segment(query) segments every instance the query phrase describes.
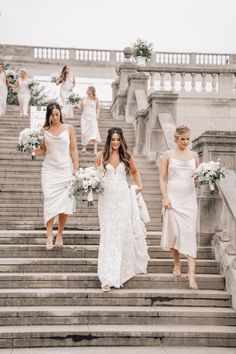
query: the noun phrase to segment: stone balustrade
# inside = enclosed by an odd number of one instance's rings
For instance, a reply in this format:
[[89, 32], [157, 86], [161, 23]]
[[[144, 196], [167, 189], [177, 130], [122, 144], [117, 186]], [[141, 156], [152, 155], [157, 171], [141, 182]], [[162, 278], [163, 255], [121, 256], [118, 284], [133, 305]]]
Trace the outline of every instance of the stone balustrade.
[[199, 208], [198, 221], [198, 241], [200, 245], [210, 245], [213, 241], [213, 247], [216, 257], [220, 262], [222, 271], [226, 279], [226, 288], [232, 295], [233, 306], [236, 310], [236, 191], [236, 132], [218, 131], [207, 131], [193, 141], [193, 146], [200, 156], [201, 161], [207, 161], [220, 159], [221, 165], [226, 168], [226, 178], [221, 179], [217, 184], [216, 190], [211, 195], [208, 186], [201, 186], [198, 196], [198, 204]]

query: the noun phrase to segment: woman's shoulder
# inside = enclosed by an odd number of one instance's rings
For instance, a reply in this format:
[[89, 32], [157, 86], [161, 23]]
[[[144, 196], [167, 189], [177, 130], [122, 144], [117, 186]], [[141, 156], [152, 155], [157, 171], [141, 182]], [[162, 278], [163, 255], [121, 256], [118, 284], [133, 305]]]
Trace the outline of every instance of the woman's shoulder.
[[96, 154], [94, 162], [96, 166], [100, 166], [102, 163], [103, 155], [103, 151], [100, 151]]
[[169, 161], [169, 160], [173, 155], [173, 149], [169, 149], [171, 150], [167, 150], [164, 152], [163, 153], [161, 156], [161, 158], [166, 160]]

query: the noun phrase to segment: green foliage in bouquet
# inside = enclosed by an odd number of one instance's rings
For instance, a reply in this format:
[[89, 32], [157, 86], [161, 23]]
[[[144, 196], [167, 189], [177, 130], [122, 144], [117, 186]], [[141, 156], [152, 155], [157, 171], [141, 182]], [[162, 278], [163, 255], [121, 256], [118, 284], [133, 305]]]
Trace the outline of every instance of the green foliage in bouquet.
[[133, 54], [136, 59], [139, 56], [146, 58], [146, 61], [150, 59], [153, 51], [153, 44], [149, 42], [145, 41], [141, 39], [137, 39], [133, 46], [134, 51]]

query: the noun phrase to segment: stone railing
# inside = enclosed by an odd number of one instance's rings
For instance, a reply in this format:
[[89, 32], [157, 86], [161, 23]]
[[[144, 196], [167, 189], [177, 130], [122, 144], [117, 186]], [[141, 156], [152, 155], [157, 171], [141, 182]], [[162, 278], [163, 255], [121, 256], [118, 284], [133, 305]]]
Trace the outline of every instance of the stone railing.
[[[132, 48], [125, 48], [126, 52], [119, 50], [96, 49], [76, 48], [63, 48], [39, 46], [32, 46], [8, 45], [0, 44], [0, 52], [2, 57], [15, 58], [22, 58], [22, 62], [27, 57], [33, 60], [48, 61], [56, 61], [60, 60], [67, 61], [90, 62], [97, 63], [104, 63], [114, 65], [124, 62], [128, 52], [130, 62], [135, 60], [132, 56]], [[227, 67], [236, 63], [236, 56], [232, 54], [190, 53], [162, 52], [154, 52], [149, 65], [161, 65], [174, 66], [179, 65], [187, 67], [190, 66], [204, 66], [208, 67], [215, 66]]]
[[211, 194], [207, 186], [201, 187], [198, 197], [199, 210], [198, 227], [199, 243], [202, 245], [210, 245], [213, 241], [213, 249], [216, 257], [219, 261], [221, 266], [221, 270], [225, 277], [227, 290], [232, 294], [232, 300], [234, 309], [236, 309], [236, 192], [236, 132], [216, 131], [207, 131], [198, 138], [193, 141], [193, 147], [198, 153], [202, 161], [217, 160], [219, 157], [222, 166], [226, 167], [226, 178], [218, 181], [216, 190]]

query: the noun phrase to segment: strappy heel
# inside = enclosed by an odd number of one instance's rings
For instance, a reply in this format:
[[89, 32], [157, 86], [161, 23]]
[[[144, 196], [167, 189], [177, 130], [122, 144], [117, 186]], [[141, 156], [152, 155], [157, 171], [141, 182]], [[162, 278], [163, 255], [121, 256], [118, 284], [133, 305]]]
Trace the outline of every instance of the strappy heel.
[[52, 250], [54, 246], [53, 245], [53, 240], [54, 238], [52, 234], [51, 236], [47, 236], [46, 245], [46, 249], [48, 250]]
[[55, 246], [57, 248], [62, 248], [63, 246], [63, 240], [62, 239], [60, 240], [56, 239]]
[[107, 285], [102, 285], [101, 290], [104, 292], [108, 292], [112, 289]]
[[[195, 279], [195, 274], [194, 272], [189, 272], [187, 276], [188, 284], [189, 289], [197, 290], [198, 288], [198, 286]], [[194, 275], [194, 278], [191, 277], [193, 277]]]

